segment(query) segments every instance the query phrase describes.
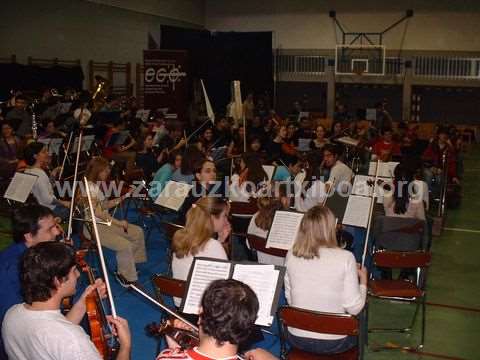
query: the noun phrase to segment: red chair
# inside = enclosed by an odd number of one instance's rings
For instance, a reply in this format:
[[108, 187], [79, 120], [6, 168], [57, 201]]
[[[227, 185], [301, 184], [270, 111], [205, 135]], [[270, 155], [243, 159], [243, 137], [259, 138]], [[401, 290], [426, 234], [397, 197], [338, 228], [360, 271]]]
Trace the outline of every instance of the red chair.
[[249, 234], [247, 236], [247, 240], [251, 248], [259, 252], [265, 253], [269, 255], [286, 258], [285, 257], [287, 253], [287, 250], [272, 248], [267, 248], [266, 245], [266, 239], [253, 235]]
[[182, 280], [176, 279], [166, 276], [158, 274], [154, 274], [152, 278], [153, 283], [157, 294], [163, 296], [169, 296], [174, 297], [183, 298], [186, 288], [186, 282]]
[[[324, 360], [328, 359], [345, 360], [355, 360], [361, 358], [363, 354], [359, 323], [358, 319], [354, 316], [347, 314], [340, 314], [319, 312], [302, 309], [290, 306], [283, 306], [278, 311], [278, 315], [280, 330], [281, 354], [282, 359], [287, 360]], [[311, 353], [293, 347], [287, 352], [287, 335], [288, 327], [292, 327], [303, 330], [320, 333], [351, 336], [357, 336], [359, 341], [357, 346], [342, 353], [324, 355]]]
[[370, 280], [368, 284], [369, 296], [381, 299], [400, 301], [408, 303], [416, 303], [416, 307], [414, 315], [410, 325], [406, 328], [371, 328], [368, 332], [410, 332], [415, 322], [419, 310], [421, 307], [422, 317], [421, 337], [420, 344], [416, 346], [416, 350], [422, 348], [424, 344], [425, 334], [425, 325], [426, 277], [427, 269], [430, 265], [431, 259], [431, 253], [423, 251], [407, 252], [379, 251], [375, 253], [373, 258], [375, 266], [383, 268], [394, 269], [416, 269], [416, 278], [415, 282], [400, 279], [388, 280], [390, 279]]
[[177, 224], [167, 222], [163, 222], [163, 227], [167, 235], [168, 240], [172, 241], [174, 235], [177, 230], [185, 228], [184, 227], [184, 226]]

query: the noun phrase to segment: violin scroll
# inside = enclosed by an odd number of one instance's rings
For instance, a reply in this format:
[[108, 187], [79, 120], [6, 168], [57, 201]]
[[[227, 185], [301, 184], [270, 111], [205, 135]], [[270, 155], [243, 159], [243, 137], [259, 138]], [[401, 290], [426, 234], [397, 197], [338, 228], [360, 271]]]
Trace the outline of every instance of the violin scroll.
[[172, 326], [168, 320], [163, 321], [159, 323], [153, 322], [147, 325], [145, 329], [148, 335], [156, 337], [163, 336], [167, 336], [171, 337], [174, 341], [178, 343], [182, 349], [187, 349], [192, 348], [199, 345], [199, 337], [196, 332]]

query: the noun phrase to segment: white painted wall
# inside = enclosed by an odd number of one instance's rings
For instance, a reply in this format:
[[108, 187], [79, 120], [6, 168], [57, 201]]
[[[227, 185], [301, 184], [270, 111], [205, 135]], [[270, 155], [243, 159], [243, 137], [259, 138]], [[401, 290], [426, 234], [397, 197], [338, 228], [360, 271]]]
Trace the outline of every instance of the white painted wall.
[[222, 31], [274, 31], [274, 47], [296, 49], [333, 49], [336, 43], [341, 43], [340, 32], [336, 31], [333, 21], [328, 15], [328, 11], [334, 8], [337, 12], [337, 17], [346, 30], [356, 32], [381, 31], [405, 15], [405, 10], [410, 8], [415, 10], [415, 16], [386, 34], [384, 40], [385, 45], [391, 49], [418, 50], [480, 51], [480, 1], [474, 0], [457, 1], [435, 0], [405, 0], [401, 1], [385, 0], [301, 0], [297, 1], [279, 0], [241, 0], [206, 0], [205, 21], [206, 29]]
[[[26, 63], [28, 55], [37, 58], [58, 58], [68, 60], [81, 59], [86, 79], [85, 88], [88, 83], [87, 65], [89, 60], [102, 62], [111, 61], [121, 63], [132, 62], [132, 81], [135, 85], [135, 64], [143, 62], [143, 50], [147, 48], [148, 34], [149, 30], [159, 31], [161, 24], [190, 27], [199, 27], [198, 25], [153, 15], [148, 15], [139, 11], [132, 11], [81, 0], [8, 0], [1, 3], [2, 19], [0, 23], [0, 57], [6, 57], [15, 54], [19, 63]], [[178, 17], [184, 17], [186, 10], [185, 6]], [[172, 15], [173, 7], [168, 14]]]

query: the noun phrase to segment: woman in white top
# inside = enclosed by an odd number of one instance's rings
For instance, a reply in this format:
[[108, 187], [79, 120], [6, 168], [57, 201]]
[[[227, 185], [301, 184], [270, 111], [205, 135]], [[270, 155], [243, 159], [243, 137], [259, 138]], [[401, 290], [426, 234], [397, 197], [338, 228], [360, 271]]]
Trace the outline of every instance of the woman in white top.
[[[100, 157], [93, 157], [87, 165], [86, 176], [88, 182], [97, 221], [107, 222], [111, 225], [98, 224], [98, 228], [101, 244], [110, 249], [116, 251], [117, 271], [128, 282], [134, 282], [138, 280], [138, 276], [136, 268], [136, 263], [141, 263], [147, 261], [145, 246], [144, 234], [142, 228], [136, 225], [130, 223], [126, 220], [119, 220], [110, 215], [108, 210], [119, 205], [128, 194], [123, 195], [117, 198], [107, 199], [102, 189], [108, 189], [107, 180], [110, 174], [110, 165], [107, 159]], [[86, 207], [86, 194], [82, 194], [82, 202]], [[84, 228], [84, 233], [86, 232], [86, 228]]]
[[[364, 307], [367, 291], [367, 273], [365, 268], [359, 269], [352, 253], [338, 247], [336, 238], [335, 217], [327, 207], [317, 206], [309, 210], [303, 217], [297, 238], [292, 248], [288, 253], [286, 259], [285, 294], [289, 305], [309, 310], [334, 313], [348, 313], [354, 315], [358, 314]], [[289, 340], [291, 344], [305, 351], [322, 354], [340, 353], [349, 349], [356, 344], [356, 337], [318, 333], [289, 328]]]
[[[257, 201], [258, 210], [251, 219], [247, 231], [247, 235], [254, 235], [266, 239], [272, 224], [275, 213], [278, 210], [288, 209], [289, 205], [289, 201], [288, 197], [281, 198], [273, 197], [260, 197]], [[286, 260], [282, 257], [271, 255], [261, 252], [257, 252], [258, 262], [262, 264], [269, 264], [283, 266], [285, 261]]]
[[394, 178], [393, 191], [385, 194], [383, 203], [386, 216], [390, 216], [414, 218], [421, 220], [425, 220], [425, 213], [424, 198], [421, 193], [423, 189], [418, 187], [411, 170], [403, 164], [400, 164], [395, 167], [394, 174]]
[[[42, 143], [35, 142], [31, 143], [25, 148], [24, 153], [25, 160], [29, 166], [24, 172], [28, 174], [35, 175], [37, 179], [32, 189], [32, 192], [35, 198], [40, 205], [47, 207], [53, 211], [56, 217], [60, 217], [63, 221], [68, 218], [69, 212], [70, 202], [62, 200], [56, 198], [51, 180], [45, 170], [47, 169], [50, 162], [50, 158], [47, 147]], [[60, 168], [55, 168], [51, 173], [52, 178], [54, 178]]]
[[247, 153], [243, 153], [240, 158], [240, 162], [237, 170], [232, 176], [229, 191], [229, 196], [230, 200], [235, 201], [247, 202], [253, 195], [255, 198], [258, 193], [266, 188], [268, 184], [268, 176], [263, 168], [260, 160], [257, 156]]
[[[228, 260], [227, 255], [223, 245], [227, 240], [231, 231], [231, 227], [227, 217], [229, 210], [228, 203], [223, 198], [210, 196], [206, 196], [194, 203], [186, 215], [186, 224], [184, 228], [177, 231], [174, 235], [172, 241], [172, 274], [175, 279], [186, 280], [194, 257], [207, 257]], [[180, 299], [175, 299], [175, 305], [180, 306]], [[219, 238], [215, 239], [213, 237], [216, 232]]]
[[306, 174], [303, 181], [296, 190], [295, 203], [295, 209], [300, 212], [305, 212], [317, 205], [323, 205], [326, 199], [326, 188], [325, 183], [321, 180], [320, 159], [316, 153], [310, 153], [307, 158], [306, 165]]

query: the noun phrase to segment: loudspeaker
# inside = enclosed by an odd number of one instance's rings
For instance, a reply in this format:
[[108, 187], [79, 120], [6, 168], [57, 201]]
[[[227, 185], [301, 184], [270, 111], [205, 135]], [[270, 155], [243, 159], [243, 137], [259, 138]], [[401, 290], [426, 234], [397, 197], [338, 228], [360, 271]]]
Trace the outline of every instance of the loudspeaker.
[[330, 10], [329, 13], [329, 17], [334, 18], [336, 17], [336, 11], [334, 10]]
[[413, 17], [414, 14], [414, 10], [412, 9], [408, 9], [406, 12], [406, 17]]

